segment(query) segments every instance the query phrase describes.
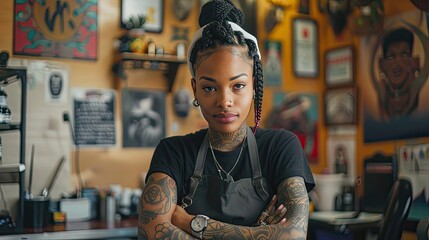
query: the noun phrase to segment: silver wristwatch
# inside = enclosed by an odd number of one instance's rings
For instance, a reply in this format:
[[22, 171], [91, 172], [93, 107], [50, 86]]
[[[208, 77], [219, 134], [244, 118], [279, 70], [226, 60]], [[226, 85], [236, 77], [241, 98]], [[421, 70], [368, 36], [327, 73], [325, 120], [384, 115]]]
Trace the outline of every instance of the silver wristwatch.
[[208, 217], [204, 215], [196, 215], [192, 220], [190, 224], [191, 229], [192, 233], [193, 236], [199, 239], [203, 239], [203, 233], [207, 227], [208, 225], [208, 223], [209, 217]]

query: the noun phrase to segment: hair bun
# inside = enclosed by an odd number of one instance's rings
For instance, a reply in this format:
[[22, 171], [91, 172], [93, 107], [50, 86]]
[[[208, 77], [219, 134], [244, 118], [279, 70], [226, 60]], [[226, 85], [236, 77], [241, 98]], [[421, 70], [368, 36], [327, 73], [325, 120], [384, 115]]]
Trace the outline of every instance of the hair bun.
[[204, 26], [211, 22], [218, 21], [216, 22], [230, 21], [242, 26], [244, 18], [243, 14], [231, 1], [227, 0], [212, 0], [203, 5], [200, 13], [199, 22], [200, 27]]

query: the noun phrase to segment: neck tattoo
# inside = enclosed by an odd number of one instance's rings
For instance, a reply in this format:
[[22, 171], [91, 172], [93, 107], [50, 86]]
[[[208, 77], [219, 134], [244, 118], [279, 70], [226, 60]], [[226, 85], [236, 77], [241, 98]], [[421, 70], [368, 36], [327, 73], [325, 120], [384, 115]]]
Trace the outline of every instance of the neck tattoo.
[[[244, 140], [246, 140], [246, 137], [243, 141], [240, 150], [239, 154], [233, 166], [229, 172], [225, 171], [217, 160], [213, 150], [213, 148], [211, 143], [210, 138], [208, 138], [209, 142], [210, 149], [213, 157], [216, 168], [221, 179], [228, 182], [234, 182], [234, 180], [232, 176], [231, 177], [231, 173], [235, 168], [237, 164], [238, 163], [242, 153], [244, 145]], [[222, 176], [225, 175], [225, 177]]]

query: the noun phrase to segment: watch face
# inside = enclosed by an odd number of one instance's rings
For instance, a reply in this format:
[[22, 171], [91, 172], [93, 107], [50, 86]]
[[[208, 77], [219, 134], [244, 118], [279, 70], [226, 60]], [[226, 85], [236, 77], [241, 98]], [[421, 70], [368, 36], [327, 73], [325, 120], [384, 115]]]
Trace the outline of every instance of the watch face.
[[191, 222], [191, 226], [192, 230], [196, 232], [200, 232], [203, 231], [206, 226], [207, 219], [201, 216], [196, 216]]

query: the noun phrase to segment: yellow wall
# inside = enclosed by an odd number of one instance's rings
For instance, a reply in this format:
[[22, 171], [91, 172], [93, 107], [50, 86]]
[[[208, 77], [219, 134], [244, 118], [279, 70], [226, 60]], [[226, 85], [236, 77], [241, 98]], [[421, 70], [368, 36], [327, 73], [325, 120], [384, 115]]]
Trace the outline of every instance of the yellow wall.
[[[281, 90], [277, 87], [264, 87], [264, 98], [262, 120], [270, 112], [273, 105], [273, 94], [280, 90], [284, 92], [304, 92], [317, 94], [319, 103], [323, 101], [323, 93], [324, 85], [323, 78], [324, 74], [322, 54], [325, 48], [326, 40], [323, 36], [327, 29], [327, 25], [325, 20], [318, 10], [317, 1], [310, 1], [310, 10], [311, 18], [317, 21], [319, 34], [319, 76], [315, 78], [299, 78], [294, 75], [292, 61], [293, 61], [292, 50], [292, 19], [296, 17], [308, 17], [308, 15], [298, 13], [298, 1], [289, 1], [291, 5], [284, 8], [284, 18], [275, 26], [271, 32], [267, 33], [264, 29], [264, 20], [271, 5], [268, 1], [261, 0], [257, 2], [258, 13], [257, 11], [258, 23], [258, 38], [260, 47], [264, 40], [273, 40], [280, 41], [282, 45], [282, 53], [283, 75]], [[319, 132], [318, 138], [322, 140], [319, 141], [319, 158], [317, 164], [312, 164], [311, 167], [314, 172], [321, 172], [326, 166], [326, 140], [326, 129], [322, 120], [323, 112], [323, 108], [320, 104], [318, 114], [319, 118], [318, 125]]]
[[[341, 38], [335, 38], [325, 14], [321, 14], [318, 9], [316, 0], [311, 2], [310, 10], [312, 18], [318, 22], [319, 30], [319, 78], [298, 78], [294, 76], [292, 66], [292, 33], [291, 29], [292, 19], [297, 16], [298, 0], [290, 1], [291, 5], [286, 10], [282, 21], [269, 33], [264, 32], [264, 18], [270, 6], [267, 0], [257, 0], [258, 37], [261, 43], [266, 39], [281, 41], [282, 47], [283, 81], [281, 91], [297, 91], [317, 93], [319, 97], [319, 102], [323, 102], [324, 80], [324, 64], [323, 60], [324, 52], [328, 49], [348, 45], [353, 45], [358, 53], [360, 48], [359, 43], [360, 38], [352, 35], [347, 28]], [[124, 32], [119, 28], [120, 0], [99, 0], [98, 21], [98, 61], [89, 61], [53, 58], [48, 60], [61, 62], [69, 65], [71, 70], [71, 87], [104, 88], [114, 88], [115, 80], [111, 72], [111, 67], [114, 61], [113, 41]], [[81, 167], [88, 186], [94, 186], [105, 187], [113, 183], [117, 183], [134, 188], [140, 184], [140, 173], [147, 170], [153, 152], [153, 148], [137, 149], [121, 149], [121, 134], [119, 130], [117, 148], [98, 150], [81, 150]], [[197, 28], [199, 6], [197, 1], [191, 14], [185, 21], [177, 22], [174, 17], [172, 10], [172, 0], [164, 0], [164, 28], [161, 34], [148, 33], [147, 37], [163, 44], [167, 50], [173, 50], [175, 43], [170, 41], [173, 24], [189, 28], [191, 33]], [[359, 118], [356, 133], [356, 155], [358, 176], [362, 171], [362, 160], [378, 151], [384, 152], [388, 154], [394, 153], [395, 147], [406, 141], [390, 141], [367, 144], [363, 143], [363, 132], [362, 119], [363, 105], [359, 103]], [[192, 109], [189, 117], [185, 120], [175, 117], [170, 104], [171, 94], [167, 98], [167, 135], [185, 133], [205, 126], [196, 108]], [[13, 26], [13, 0], [1, 0], [0, 5], [0, 24], [1, 28], [0, 41], [0, 50], [7, 50], [12, 54]], [[327, 131], [323, 119], [323, 106], [319, 104], [319, 137], [320, 141], [319, 152], [319, 163], [311, 166], [314, 172], [321, 172], [326, 166], [326, 145]], [[162, 82], [150, 82], [155, 78], [162, 78], [160, 74], [150, 75], [144, 71], [128, 71], [131, 86], [155, 88], [165, 88]], [[410, 1], [384, 0], [386, 15], [392, 15], [415, 8]], [[179, 69], [173, 92], [182, 86], [190, 89], [190, 76], [185, 65]], [[271, 87], [265, 87], [262, 120], [266, 116], [272, 106], [272, 96], [278, 89]], [[365, 70], [356, 66], [356, 82], [360, 90], [368, 86], [363, 86], [360, 72]], [[180, 128], [177, 132], [173, 132], [171, 128], [173, 122]], [[117, 120], [121, 122], [119, 105], [118, 106]], [[357, 54], [355, 61], [359, 63], [359, 55]], [[422, 142], [429, 139], [417, 139]], [[406, 239], [414, 239], [412, 235]], [[30, 59], [42, 59], [36, 57]]]
[[[281, 91], [299, 91], [316, 93], [319, 97], [319, 102], [323, 102], [324, 80], [324, 67], [323, 57], [326, 49], [347, 45], [352, 45], [359, 50], [359, 38], [350, 34], [348, 30], [340, 38], [335, 38], [326, 16], [318, 11], [317, 1], [310, 1], [311, 18], [318, 22], [319, 40], [319, 78], [298, 78], [294, 76], [292, 66], [292, 39], [291, 30], [292, 18], [298, 16], [298, 0], [290, 1], [291, 5], [286, 9], [283, 19], [269, 34], [264, 31], [264, 18], [270, 6], [267, 0], [257, 0], [258, 37], [261, 45], [264, 39], [279, 40], [282, 44], [283, 83]], [[98, 61], [89, 61], [53, 58], [47, 60], [62, 62], [69, 65], [71, 70], [71, 87], [104, 88], [114, 88], [115, 80], [111, 72], [111, 67], [114, 61], [113, 42], [124, 32], [119, 28], [120, 0], [99, 0], [98, 38]], [[121, 134], [119, 130], [117, 148], [98, 150], [81, 150], [81, 167], [88, 185], [103, 187], [115, 182], [132, 188], [140, 184], [139, 174], [147, 170], [153, 150], [152, 148], [138, 149], [122, 149]], [[164, 28], [161, 34], [147, 33], [147, 38], [152, 38], [157, 42], [162, 43], [167, 50], [173, 50], [175, 43], [170, 41], [173, 25], [189, 27], [191, 34], [197, 28], [199, 4], [197, 0], [191, 14], [185, 21], [177, 22], [174, 17], [172, 9], [172, 0], [164, 0]], [[362, 111], [363, 105], [359, 104], [359, 118], [357, 128], [357, 156], [356, 154], [358, 174], [361, 174], [362, 159], [378, 151], [393, 153], [396, 146], [404, 141], [391, 141], [368, 144], [363, 143]], [[185, 120], [175, 117], [171, 107], [171, 95], [167, 99], [167, 135], [186, 133], [204, 126], [197, 110], [192, 109], [190, 116]], [[12, 52], [13, 28], [13, 0], [1, 0], [0, 5], [0, 23], [2, 34], [0, 34], [0, 49]], [[324, 125], [323, 116], [323, 106], [319, 104], [319, 137], [320, 141], [319, 152], [319, 163], [311, 166], [314, 172], [319, 172], [326, 167], [326, 146], [327, 130]], [[161, 82], [153, 83], [152, 80], [161, 76], [150, 76], [144, 71], [135, 71], [130, 75], [132, 86], [140, 87], [161, 88], [165, 87]], [[408, 1], [384, 0], [387, 16], [416, 8]], [[184, 64], [179, 70], [173, 91], [184, 86], [190, 89], [189, 80], [190, 76]], [[266, 116], [272, 106], [272, 94], [279, 89], [271, 87], [265, 87], [264, 93], [263, 114], [262, 119]], [[361, 77], [359, 73], [363, 70], [357, 66], [356, 71], [357, 86], [363, 90], [367, 86], [361, 86]], [[180, 128], [177, 132], [173, 132], [171, 128], [173, 122]], [[117, 120], [121, 122], [119, 105], [118, 106]], [[30, 59], [42, 59], [34, 56]], [[356, 55], [358, 63], [359, 54]]]
[[[98, 61], [91, 61], [55, 58], [25, 57], [30, 59], [54, 61], [70, 65], [70, 87], [89, 88], [114, 88], [115, 82], [111, 69], [115, 58], [113, 46], [116, 39], [125, 32], [119, 28], [120, 16], [120, 0], [99, 0], [98, 5]], [[117, 138], [118, 147], [109, 149], [100, 149], [80, 150], [80, 167], [86, 186], [97, 186], [103, 188], [112, 184], [120, 184], [127, 187], [137, 187], [141, 184], [140, 173], [147, 171], [154, 148], [138, 148], [122, 149], [122, 136], [119, 126]], [[170, 41], [173, 26], [189, 27], [189, 39], [197, 27], [198, 1], [195, 1], [195, 9], [185, 21], [176, 22], [173, 15], [172, 0], [164, 0], [164, 22], [162, 34], [147, 33], [145, 38], [153, 40], [157, 43], [162, 44], [167, 51], [174, 51], [176, 42]], [[166, 99], [167, 107], [167, 131], [168, 135], [185, 133], [203, 126], [201, 120], [199, 112], [195, 109], [191, 111], [187, 121], [175, 117], [171, 107], [171, 97], [169, 94]], [[12, 55], [13, 37], [13, 20], [14, 0], [1, 0], [0, 5], [0, 24], [1, 28], [0, 41], [0, 50], [6, 50]], [[137, 71], [137, 73], [129, 76], [131, 87], [165, 88], [165, 78], [160, 74], [155, 74], [144, 71]], [[190, 87], [190, 77], [185, 64], [179, 68], [174, 89], [184, 86]], [[173, 132], [170, 127], [173, 121], [180, 130]], [[117, 121], [121, 121], [120, 103], [118, 104]], [[74, 152], [72, 152], [70, 159], [74, 159]], [[23, 56], [11, 56], [18, 58], [24, 58]], [[120, 89], [117, 96], [120, 100]], [[72, 171], [75, 165], [72, 164]]]

